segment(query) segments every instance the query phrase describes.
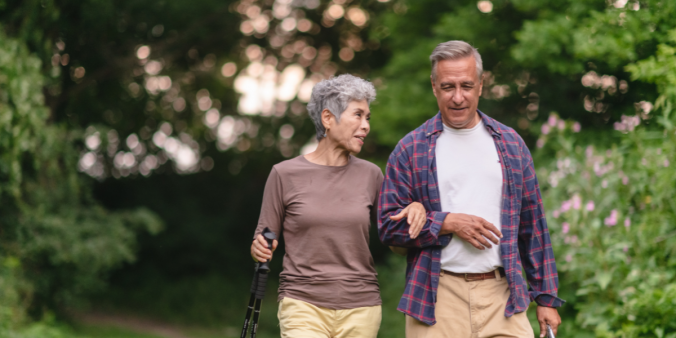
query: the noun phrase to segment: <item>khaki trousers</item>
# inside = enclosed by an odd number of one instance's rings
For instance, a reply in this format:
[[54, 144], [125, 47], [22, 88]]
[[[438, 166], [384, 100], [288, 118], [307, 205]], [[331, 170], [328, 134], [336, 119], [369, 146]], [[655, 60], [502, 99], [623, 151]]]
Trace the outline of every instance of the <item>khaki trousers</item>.
[[437, 293], [437, 301], [435, 307], [436, 324], [432, 326], [423, 323], [409, 316], [406, 316], [406, 338], [415, 338], [463, 337], [472, 338], [499, 337], [523, 337], [534, 338], [534, 333], [525, 312], [515, 314], [509, 318], [504, 316], [505, 307], [510, 294], [507, 279], [496, 274], [497, 278], [478, 281], [467, 281], [462, 277], [456, 277], [442, 272]]
[[353, 309], [335, 310], [319, 307], [302, 301], [285, 297], [279, 303], [278, 316], [282, 338], [376, 338], [381, 322], [381, 306], [362, 307]]

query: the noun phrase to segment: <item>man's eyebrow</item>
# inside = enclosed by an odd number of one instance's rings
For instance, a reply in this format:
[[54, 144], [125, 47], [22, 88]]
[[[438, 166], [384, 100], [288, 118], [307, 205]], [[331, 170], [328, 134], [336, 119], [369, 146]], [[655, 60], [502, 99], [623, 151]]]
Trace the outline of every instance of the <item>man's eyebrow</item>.
[[[461, 85], [473, 85], [476, 83], [473, 81], [463, 81], [462, 80]], [[440, 86], [449, 86], [455, 84], [452, 82], [441, 82]]]

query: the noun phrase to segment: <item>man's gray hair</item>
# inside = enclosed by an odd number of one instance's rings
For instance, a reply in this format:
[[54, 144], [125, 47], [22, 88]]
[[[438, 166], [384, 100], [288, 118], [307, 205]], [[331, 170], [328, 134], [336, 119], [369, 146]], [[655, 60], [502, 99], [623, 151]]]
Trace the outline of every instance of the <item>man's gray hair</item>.
[[471, 56], [474, 56], [476, 64], [477, 77], [480, 82], [483, 71], [483, 67], [481, 55], [479, 54], [478, 50], [466, 42], [459, 40], [453, 40], [438, 44], [430, 56], [430, 60], [432, 63], [432, 71], [431, 73], [432, 79], [435, 83], [437, 78], [436, 70], [438, 62], [444, 60], [456, 60]]
[[372, 83], [358, 77], [348, 74], [344, 74], [339, 76], [317, 83], [312, 90], [311, 98], [307, 106], [307, 110], [315, 125], [317, 140], [321, 140], [325, 135], [326, 130], [322, 123], [321, 114], [324, 109], [328, 109], [336, 118], [339, 122], [341, 114], [347, 109], [348, 104], [352, 101], [357, 101], [366, 100], [369, 104], [376, 98], [376, 92]]

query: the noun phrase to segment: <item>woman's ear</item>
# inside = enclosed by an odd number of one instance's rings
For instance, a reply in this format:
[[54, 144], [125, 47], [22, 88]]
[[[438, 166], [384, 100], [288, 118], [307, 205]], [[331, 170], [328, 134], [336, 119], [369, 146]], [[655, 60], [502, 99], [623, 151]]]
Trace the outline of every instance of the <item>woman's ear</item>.
[[328, 109], [324, 109], [321, 113], [321, 120], [323, 125], [326, 130], [328, 130], [332, 127], [335, 122], [335, 117]]

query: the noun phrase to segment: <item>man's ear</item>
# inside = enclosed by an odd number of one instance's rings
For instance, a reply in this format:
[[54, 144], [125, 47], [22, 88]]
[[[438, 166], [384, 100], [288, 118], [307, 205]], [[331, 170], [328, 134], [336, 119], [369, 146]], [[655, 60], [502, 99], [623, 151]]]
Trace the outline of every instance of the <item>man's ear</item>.
[[483, 87], [483, 83], [485, 75], [483, 72], [482, 75], [481, 74], [479, 81], [480, 79], [479, 86], [479, 96], [483, 95], [482, 94]]
[[434, 80], [432, 76], [430, 74], [431, 87], [432, 85], [433, 92], [435, 97], [437, 97], [437, 94]]

